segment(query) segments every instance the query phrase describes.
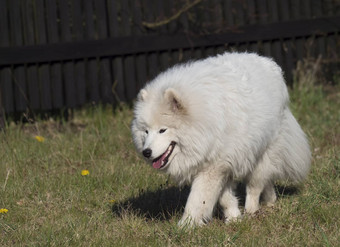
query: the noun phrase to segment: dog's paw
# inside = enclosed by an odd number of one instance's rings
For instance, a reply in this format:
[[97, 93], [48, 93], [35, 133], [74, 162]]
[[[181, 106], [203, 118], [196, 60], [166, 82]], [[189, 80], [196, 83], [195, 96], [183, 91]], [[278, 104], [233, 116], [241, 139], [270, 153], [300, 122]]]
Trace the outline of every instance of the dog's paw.
[[245, 209], [245, 213], [249, 214], [251, 215], [256, 213], [260, 208], [260, 207], [259, 203], [247, 203], [246, 201]]
[[228, 223], [240, 221], [242, 217], [240, 210], [237, 208], [236, 208], [232, 210], [227, 210], [229, 211], [225, 212], [225, 223], [228, 224]]
[[226, 223], [224, 224], [228, 224], [236, 222], [240, 222], [242, 220], [243, 216], [241, 215], [240, 215], [236, 217], [226, 217], [224, 221]]
[[194, 218], [190, 216], [183, 216], [179, 222], [178, 221], [178, 226], [181, 228], [190, 229], [198, 226], [202, 226], [206, 224], [206, 221], [204, 219], [200, 219]]
[[192, 221], [190, 217], [186, 218], [182, 217], [180, 221], [179, 221], [177, 225], [179, 225], [177, 226], [183, 229], [189, 229], [194, 227], [193, 221]]

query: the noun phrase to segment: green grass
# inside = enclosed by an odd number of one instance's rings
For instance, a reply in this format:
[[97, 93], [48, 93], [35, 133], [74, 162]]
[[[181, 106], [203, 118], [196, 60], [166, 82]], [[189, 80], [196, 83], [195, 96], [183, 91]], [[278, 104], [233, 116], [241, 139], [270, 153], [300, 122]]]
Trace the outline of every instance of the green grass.
[[[178, 228], [176, 224], [181, 215], [188, 192], [188, 186], [180, 189], [166, 175], [156, 172], [137, 155], [134, 149], [129, 128], [132, 117], [131, 109], [124, 107], [113, 114], [111, 108], [102, 107], [90, 108], [76, 111], [73, 120], [61, 124], [55, 120], [39, 121], [33, 124], [18, 125], [10, 124], [4, 133], [0, 133], [0, 208], [8, 209], [7, 213], [0, 214], [0, 246], [338, 246], [340, 239], [340, 95], [339, 86], [325, 87], [313, 85], [299, 86], [291, 92], [292, 110], [309, 137], [313, 153], [312, 171], [306, 182], [296, 191], [288, 187], [284, 190], [278, 188], [279, 198], [274, 208], [263, 208], [253, 217], [246, 217], [241, 221], [225, 225], [218, 215], [206, 226], [186, 231]], [[36, 135], [44, 136], [45, 142], [39, 142], [35, 139]], [[87, 177], [81, 175], [82, 169], [88, 169], [90, 173]]]

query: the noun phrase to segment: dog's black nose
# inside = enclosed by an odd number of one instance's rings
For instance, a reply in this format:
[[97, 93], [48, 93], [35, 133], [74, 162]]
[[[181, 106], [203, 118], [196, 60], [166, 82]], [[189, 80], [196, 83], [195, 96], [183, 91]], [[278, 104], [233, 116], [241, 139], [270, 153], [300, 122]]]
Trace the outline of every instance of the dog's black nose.
[[149, 158], [151, 157], [152, 152], [153, 151], [149, 148], [146, 149], [142, 151], [144, 152], [142, 152], [144, 157]]

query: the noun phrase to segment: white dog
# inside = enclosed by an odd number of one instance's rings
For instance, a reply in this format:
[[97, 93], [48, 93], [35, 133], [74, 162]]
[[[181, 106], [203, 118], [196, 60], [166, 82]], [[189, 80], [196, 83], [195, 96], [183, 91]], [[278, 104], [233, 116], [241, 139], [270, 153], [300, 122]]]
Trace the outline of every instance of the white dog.
[[183, 216], [179, 224], [201, 225], [210, 220], [216, 203], [219, 202], [223, 209], [227, 221], [232, 220], [241, 215], [234, 192], [235, 182], [241, 180], [246, 183], [246, 195], [245, 212], [254, 214], [259, 208], [260, 194], [265, 203], [272, 205], [277, 200], [273, 183], [277, 180], [300, 182], [305, 178], [310, 168], [311, 153], [304, 133], [288, 108], [289, 97], [280, 67], [270, 59], [247, 53], [224, 53], [226, 54], [176, 66], [160, 74], [140, 91], [134, 110], [134, 119], [132, 123], [132, 133], [136, 148], [151, 163], [154, 168], [168, 173], [180, 183], [191, 182], [192, 185]]

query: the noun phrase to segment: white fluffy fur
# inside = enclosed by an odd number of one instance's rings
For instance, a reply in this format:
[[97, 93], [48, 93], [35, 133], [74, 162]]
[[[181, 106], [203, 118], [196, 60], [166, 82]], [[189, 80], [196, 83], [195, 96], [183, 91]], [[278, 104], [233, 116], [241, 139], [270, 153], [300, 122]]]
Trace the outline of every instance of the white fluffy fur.
[[[270, 59], [253, 54], [243, 53], [224, 53], [226, 54], [176, 66], [160, 74], [140, 91], [134, 110], [134, 119], [132, 123], [132, 132], [135, 145], [139, 152], [149, 148], [152, 152], [150, 162], [164, 153], [172, 142], [176, 142], [175, 148], [169, 158], [169, 162], [162, 170], [177, 180], [180, 184], [186, 182], [192, 183], [191, 190], [180, 225], [189, 224], [200, 225], [211, 219], [213, 210], [218, 201], [222, 207], [227, 221], [232, 220], [240, 215], [237, 199], [234, 194], [235, 181], [242, 180], [246, 182], [246, 212], [253, 213], [259, 209], [259, 200], [261, 193], [265, 203], [272, 205], [276, 199], [273, 182], [279, 179], [296, 183], [302, 181], [306, 176], [310, 167], [310, 149], [304, 133], [288, 108], [289, 97], [280, 67]], [[160, 134], [160, 129], [167, 130]]]

